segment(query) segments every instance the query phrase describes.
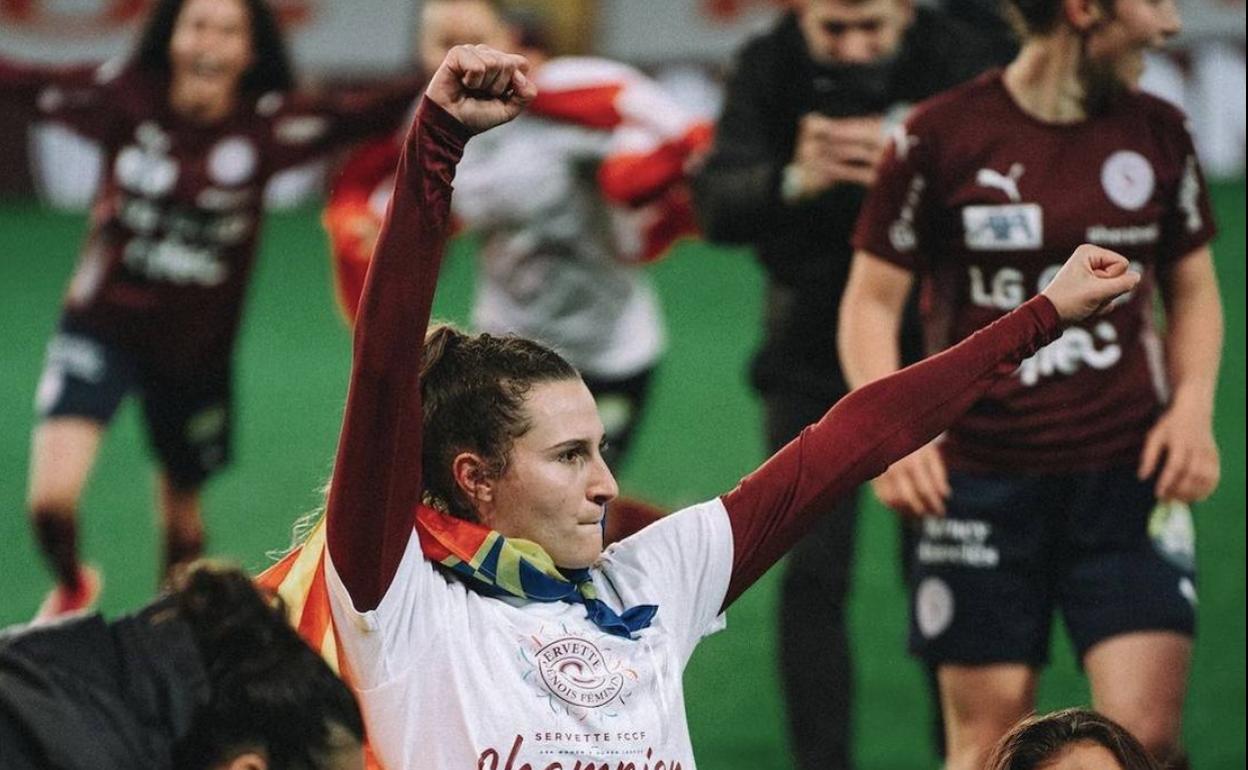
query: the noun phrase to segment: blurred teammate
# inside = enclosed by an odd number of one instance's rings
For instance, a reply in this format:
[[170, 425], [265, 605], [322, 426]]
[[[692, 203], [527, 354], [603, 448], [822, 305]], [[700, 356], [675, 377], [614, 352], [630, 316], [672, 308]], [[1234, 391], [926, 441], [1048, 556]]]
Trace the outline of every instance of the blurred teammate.
[[536, 94], [523, 59], [478, 45], [454, 47], [432, 79], [406, 142], [358, 316], [348, 404], [326, 506], [324, 579], [346, 676], [359, 692], [373, 747], [388, 770], [600, 766], [695, 767], [685, 716], [682, 675], [697, 642], [720, 626], [719, 616], [845, 493], [935, 434], [1024, 357], [1057, 335], [1063, 323], [1085, 317], [1137, 283], [1124, 258], [1093, 246], [1078, 249], [1043, 294], [960, 346], [849, 396], [725, 496], [686, 508], [603, 550], [602, 516], [618, 490], [600, 451], [605, 431], [591, 394], [574, 368], [549, 348], [519, 337], [467, 335], [443, 326], [425, 334], [447, 236], [456, 165], [471, 137], [514, 118]]
[[[922, 273], [930, 290], [932, 331], [952, 343], [999, 317], [1043, 287], [1069, 247], [1084, 240], [1120, 250], [1146, 274], [1141, 286], [1104, 317], [1072, 327], [987, 394], [945, 437], [892, 466], [873, 483], [880, 498], [901, 513], [927, 516], [915, 556], [911, 649], [938, 667], [948, 726], [950, 770], [979, 768], [995, 741], [1032, 707], [1038, 670], [1046, 661], [1053, 611], [1060, 609], [1091, 687], [1094, 708], [1127, 727], [1164, 765], [1184, 766], [1179, 740], [1196, 605], [1193, 529], [1188, 504], [1211, 494], [1221, 472], [1210, 420], [1222, 342], [1222, 316], [1209, 242], [1214, 232], [1206, 191], [1182, 114], [1134, 88], [1145, 54], [1181, 28], [1174, 0], [1011, 0], [1026, 40], [1010, 66], [924, 104], [898, 135], [858, 225], [855, 260], [841, 315], [841, 352], [852, 384], [864, 384], [897, 368], [896, 328], [915, 273]], [[1165, 303], [1164, 333], [1154, 328], [1156, 291]]]
[[360, 98], [313, 98], [295, 93], [285, 48], [271, 10], [262, 0], [162, 0], [151, 12], [133, 55], [121, 65], [58, 72], [0, 62], [0, 88], [36, 99], [42, 116], [62, 122], [102, 145], [107, 169], [92, 211], [91, 228], [66, 296], [60, 327], [49, 348], [37, 395], [28, 502], [37, 538], [58, 582], [38, 613], [44, 618], [90, 605], [99, 591], [99, 575], [78, 563], [77, 505], [106, 427], [124, 396], [133, 393], [141, 397], [149, 439], [159, 460], [158, 501], [165, 528], [165, 575], [203, 550], [200, 487], [230, 458], [232, 355], [260, 230], [264, 185], [276, 172], [305, 162], [358, 138], [393, 130], [417, 90], [414, 82]]
[[[665, 347], [659, 299], [639, 264], [658, 258], [675, 238], [694, 229], [684, 183], [686, 167], [710, 142], [710, 128], [671, 99], [655, 83], [627, 65], [591, 57], [548, 57], [540, 25], [511, 25], [493, 0], [429, 0], [422, 8], [420, 43], [422, 68], [433, 72], [452, 45], [483, 43], [502, 50], [522, 50], [529, 59], [540, 94], [527, 115], [471, 146], [457, 170], [455, 214], [462, 225], [482, 238], [472, 324], [480, 331], [518, 333], [553, 345], [583, 372], [607, 425], [610, 463], [614, 466], [627, 449], [643, 411], [651, 378]], [[375, 145], [358, 150], [342, 171], [326, 214], [339, 266], [339, 298], [352, 316], [375, 235], [388, 200], [398, 144], [389, 153]]]
[[356, 770], [361, 767], [362, 718], [350, 690], [286, 623], [282, 610], [271, 606], [241, 570], [200, 563], [176, 577], [170, 593], [133, 615], [109, 622], [94, 614], [42, 626], [18, 627], [0, 632], [0, 767], [8, 770]]
[[[887, 130], [912, 104], [976, 75], [990, 64], [983, 42], [972, 31], [929, 9], [917, 9], [907, 0], [808, 0], [743, 49], [736, 60], [713, 150], [695, 184], [699, 216], [710, 239], [753, 245], [768, 277], [764, 342], [752, 365], [752, 382], [763, 398], [768, 451], [776, 452], [848, 391], [835, 351], [837, 313], [852, 254], [850, 233], [886, 142]], [[857, 492], [843, 500], [840, 515], [826, 518], [788, 559], [782, 584], [779, 622], [781, 671], [796, 765], [809, 770], [850, 768], [852, 669], [845, 614], [853, 562]], [[916, 313], [909, 312], [903, 336], [907, 362], [918, 358], [921, 346]]]

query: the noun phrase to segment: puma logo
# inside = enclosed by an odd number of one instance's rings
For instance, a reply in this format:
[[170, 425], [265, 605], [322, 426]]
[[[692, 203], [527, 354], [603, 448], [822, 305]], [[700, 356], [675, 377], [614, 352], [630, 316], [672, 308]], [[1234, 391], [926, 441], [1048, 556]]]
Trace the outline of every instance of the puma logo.
[[990, 168], [979, 169], [975, 182], [980, 186], [997, 189], [1005, 193], [1011, 202], [1021, 202], [1021, 196], [1018, 189], [1018, 180], [1024, 172], [1024, 166], [1020, 163], [1014, 163], [1010, 168], [1008, 174], [1004, 175]]

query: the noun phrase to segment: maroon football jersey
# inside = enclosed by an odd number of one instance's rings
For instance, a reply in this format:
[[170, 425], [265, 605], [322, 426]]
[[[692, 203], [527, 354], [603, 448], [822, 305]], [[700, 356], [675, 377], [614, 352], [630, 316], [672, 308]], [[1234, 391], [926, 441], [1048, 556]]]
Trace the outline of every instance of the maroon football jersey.
[[105, 167], [92, 210], [90, 231], [65, 301], [68, 317], [150, 360], [159, 360], [163, 372], [182, 377], [203, 367], [225, 365], [233, 345], [257, 245], [265, 185], [275, 173], [313, 159], [354, 140], [395, 130], [418, 91], [415, 79], [369, 95], [317, 98], [290, 92], [247, 96], [228, 119], [206, 126], [186, 121], [168, 107], [168, 79], [131, 69], [110, 73], [105, 66], [92, 79], [70, 70], [55, 78], [48, 72], [26, 71], [7, 65], [9, 92], [21, 92], [14, 84], [43, 81], [36, 98], [40, 115], [62, 122], [101, 145]]
[[1079, 244], [1091, 242], [1125, 254], [1146, 279], [1107, 315], [1082, 322], [1025, 361], [1012, 376], [990, 391], [947, 435], [943, 450], [951, 466], [980, 471], [1062, 472], [1136, 462], [1147, 431], [1158, 416], [1166, 390], [1160, 339], [1154, 327], [1156, 270], [1208, 243], [1214, 231], [1206, 189], [1181, 112], [1164, 102], [1143, 94], [1130, 94], [1105, 114], [1071, 125], [1045, 124], [1022, 112], [1008, 93], [998, 70], [924, 103], [895, 137], [857, 227], [854, 246], [925, 277], [930, 342], [935, 349], [961, 339], [1038, 293]]

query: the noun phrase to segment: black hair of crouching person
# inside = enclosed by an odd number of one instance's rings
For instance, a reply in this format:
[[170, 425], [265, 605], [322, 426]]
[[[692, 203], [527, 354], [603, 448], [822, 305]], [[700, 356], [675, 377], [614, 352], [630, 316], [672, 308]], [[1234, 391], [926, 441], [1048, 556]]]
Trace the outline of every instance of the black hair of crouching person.
[[53, 624], [0, 631], [0, 766], [7, 770], [58, 768], [80, 770], [207, 770], [248, 749], [264, 752], [273, 770], [314, 770], [345, 733], [362, 742], [363, 721], [351, 691], [287, 623], [282, 605], [261, 594], [241, 569], [198, 561], [180, 577], [169, 594], [131, 615], [107, 622], [98, 614], [70, 618]]

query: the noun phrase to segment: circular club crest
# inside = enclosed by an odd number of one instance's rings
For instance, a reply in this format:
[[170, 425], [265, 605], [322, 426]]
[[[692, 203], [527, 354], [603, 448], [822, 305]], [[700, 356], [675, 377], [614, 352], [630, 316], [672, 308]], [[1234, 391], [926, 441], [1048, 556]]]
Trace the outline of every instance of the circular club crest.
[[941, 579], [934, 577], [928, 577], [921, 582], [916, 592], [915, 601], [915, 615], [918, 628], [924, 637], [930, 639], [938, 636], [946, 630], [952, 622], [954, 614], [954, 596], [948, 585]]
[[226, 186], [233, 186], [241, 184], [251, 179], [256, 170], [258, 158], [256, 148], [250, 140], [240, 137], [230, 137], [219, 141], [209, 154], [207, 165], [209, 175], [215, 184]]
[[1155, 174], [1151, 163], [1141, 154], [1133, 151], [1121, 150], [1112, 154], [1104, 163], [1101, 173], [1101, 180], [1104, 190], [1111, 201], [1121, 208], [1132, 211], [1140, 209], [1151, 199], [1155, 186]]
[[584, 708], [597, 708], [612, 702], [623, 689], [624, 682], [622, 674], [608, 672], [601, 650], [587, 640], [575, 637], [566, 637], [554, 641], [537, 650], [536, 659], [542, 681], [552, 695], [569, 704]]

